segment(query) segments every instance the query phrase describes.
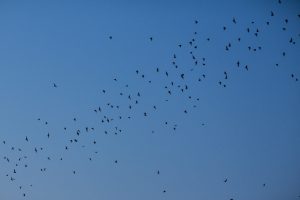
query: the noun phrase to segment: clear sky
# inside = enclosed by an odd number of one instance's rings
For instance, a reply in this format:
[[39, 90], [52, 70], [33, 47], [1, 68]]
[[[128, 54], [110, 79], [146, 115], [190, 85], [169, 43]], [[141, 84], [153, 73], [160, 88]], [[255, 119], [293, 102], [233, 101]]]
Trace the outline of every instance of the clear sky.
[[300, 2], [296, 0], [268, 1], [255, 0], [203, 1], [62, 1], [0, 1], [0, 199], [11, 200], [25, 199], [38, 200], [80, 200], [84, 199], [127, 200], [183, 200], [215, 199], [264, 200], [300, 199], [300, 80], [300, 58]]

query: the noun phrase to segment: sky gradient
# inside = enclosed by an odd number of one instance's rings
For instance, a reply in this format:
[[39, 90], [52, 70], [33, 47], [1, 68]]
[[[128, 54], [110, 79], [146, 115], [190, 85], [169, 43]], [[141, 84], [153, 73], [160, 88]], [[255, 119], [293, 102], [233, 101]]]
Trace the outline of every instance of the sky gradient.
[[[265, 200], [299, 199], [300, 189], [300, 85], [300, 63], [300, 2], [283, 0], [281, 4], [276, 1], [245, 0], [215, 1], [192, 1], [185, 1], [70, 1], [0, 1], [0, 199], [63, 200], [99, 199], [148, 200], [159, 199], [182, 200], [214, 199]], [[70, 143], [76, 136], [76, 130], [81, 130], [79, 143]], [[102, 123], [103, 115], [115, 118], [111, 123]], [[188, 44], [194, 37], [197, 48]], [[182, 93], [176, 85], [189, 88]], [[198, 61], [198, 65], [194, 64], [190, 50]], [[94, 131], [85, 132], [85, 127], [94, 127]], [[224, 80], [224, 72], [228, 72], [228, 79]], [[36, 154], [34, 148], [44, 148]], [[177, 68], [173, 67], [175, 53]], [[102, 111], [95, 113], [100, 105]], [[295, 44], [289, 43], [291, 36]], [[11, 158], [8, 163], [3, 157]], [[44, 173], [40, 168], [48, 168]], [[259, 29], [258, 36], [253, 35]], [[179, 76], [184, 73], [184, 80]], [[130, 104], [134, 109], [127, 109]], [[231, 47], [226, 51], [229, 42]]]

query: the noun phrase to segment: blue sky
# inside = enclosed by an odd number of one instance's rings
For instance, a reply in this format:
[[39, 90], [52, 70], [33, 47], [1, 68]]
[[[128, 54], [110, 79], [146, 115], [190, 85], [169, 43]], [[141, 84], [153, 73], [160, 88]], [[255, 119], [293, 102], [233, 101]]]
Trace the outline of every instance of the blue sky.
[[[300, 134], [300, 80], [299, 56], [300, 30], [300, 3], [296, 1], [243, 1], [215, 1], [208, 1], [98, 1], [0, 1], [0, 156], [0, 199], [88, 199], [92, 200], [137, 199], [241, 199], [245, 200], [256, 199], [297, 199], [300, 194]], [[102, 123], [104, 116], [114, 120]], [[190, 50], [198, 62], [195, 66]], [[100, 105], [102, 112], [94, 112]], [[224, 79], [226, 70], [229, 79]], [[41, 172], [40, 168], [46, 168], [46, 172]], [[253, 35], [258, 28], [258, 36]], [[291, 36], [295, 44], [289, 42]], [[234, 17], [238, 23], [231, 22]], [[71, 143], [76, 137], [79, 141]], [[224, 50], [230, 44], [229, 51]], [[172, 65], [174, 60], [178, 68]], [[10, 158], [9, 162], [1, 158]], [[193, 39], [193, 46], [188, 44]], [[80, 136], [75, 135], [80, 129]], [[34, 148], [40, 149], [36, 154]], [[89, 132], [84, 131], [89, 126]], [[188, 89], [181, 90], [187, 85]]]

